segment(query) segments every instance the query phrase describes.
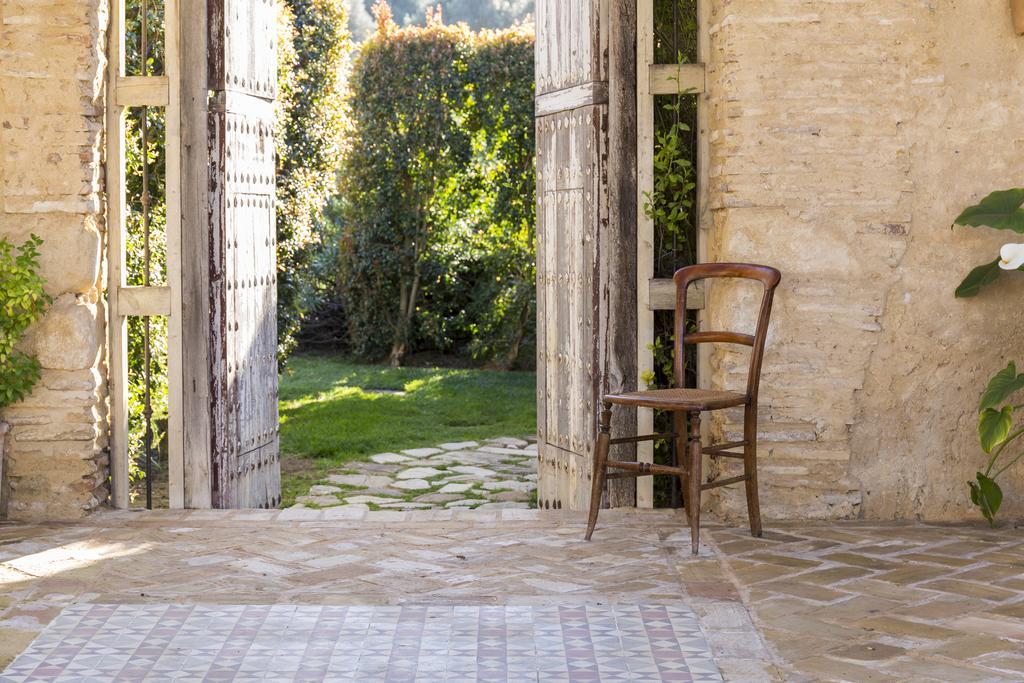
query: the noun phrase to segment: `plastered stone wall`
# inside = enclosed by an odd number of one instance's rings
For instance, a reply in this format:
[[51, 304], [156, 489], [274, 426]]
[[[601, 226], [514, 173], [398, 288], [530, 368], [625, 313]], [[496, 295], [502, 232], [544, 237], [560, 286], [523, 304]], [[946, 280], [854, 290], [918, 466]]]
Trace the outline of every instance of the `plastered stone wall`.
[[[1024, 363], [1024, 277], [1008, 277], [975, 300], [954, 300], [953, 290], [972, 266], [992, 260], [1011, 233], [950, 227], [958, 212], [993, 190], [1024, 185], [1024, 38], [1013, 34], [1007, 0], [713, 0], [709, 70], [712, 227], [707, 234], [710, 260], [765, 262], [783, 270], [763, 376], [761, 440], [762, 506], [768, 517], [961, 519], [978, 516], [968, 503], [966, 483], [985, 462], [975, 437], [977, 400], [988, 378], [1012, 358]], [[754, 325], [754, 291], [717, 287], [709, 294], [710, 325], [742, 329]], [[711, 359], [711, 382], [718, 386], [742, 386], [746, 356], [718, 351]], [[1024, 465], [1004, 480], [1006, 517], [1024, 512]], [[741, 490], [720, 492], [709, 505], [730, 515], [742, 515]], [[740, 415], [733, 412], [714, 425], [718, 433], [738, 434]], [[745, 310], [729, 307], [737, 299]]]
[[44, 240], [41, 262], [54, 305], [23, 342], [23, 349], [37, 353], [43, 369], [40, 383], [24, 402], [3, 411], [0, 418], [10, 423], [5, 476], [10, 487], [9, 517], [21, 519], [60, 519], [81, 517], [106, 499], [106, 399], [104, 359], [104, 313], [102, 294], [102, 140], [104, 125], [103, 92], [106, 6], [94, 0], [0, 0], [0, 234], [19, 244], [33, 232]]

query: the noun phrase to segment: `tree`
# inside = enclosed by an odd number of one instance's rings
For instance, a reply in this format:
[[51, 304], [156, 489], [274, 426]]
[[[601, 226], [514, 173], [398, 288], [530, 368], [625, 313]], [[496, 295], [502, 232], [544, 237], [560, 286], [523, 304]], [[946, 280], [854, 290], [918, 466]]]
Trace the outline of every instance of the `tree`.
[[[446, 21], [450, 23], [466, 22], [474, 30], [504, 28], [527, 19], [534, 11], [534, 0], [391, 0], [390, 5], [396, 23], [402, 26], [421, 23], [425, 20], [428, 10], [434, 11], [439, 7]], [[377, 0], [352, 0], [353, 30], [355, 31], [358, 13], [373, 6]], [[366, 38], [369, 34], [356, 33], [361, 38]]]
[[425, 27], [398, 28], [387, 5], [376, 5], [377, 31], [362, 47], [354, 65], [348, 97], [351, 106], [350, 137], [339, 180], [343, 201], [342, 218], [346, 229], [342, 245], [342, 281], [353, 342], [357, 351], [370, 354], [387, 345], [391, 364], [399, 365], [409, 348], [410, 334], [423, 283], [425, 260], [444, 225], [435, 197], [440, 187], [468, 161], [470, 148], [467, 136], [458, 128], [457, 119], [464, 105], [466, 56], [472, 43], [468, 27], [446, 25], [431, 13]]
[[353, 350], [362, 356], [386, 356], [397, 365], [416, 347], [444, 352], [461, 351], [509, 367], [524, 355], [535, 330], [534, 224], [535, 220], [533, 32], [529, 26], [475, 33], [465, 25], [445, 25], [438, 13], [428, 11], [426, 27], [398, 27], [385, 3], [377, 5], [378, 30], [360, 48], [353, 68], [349, 101], [349, 141], [339, 177], [339, 197], [331, 209], [341, 227], [340, 269], [341, 301]]

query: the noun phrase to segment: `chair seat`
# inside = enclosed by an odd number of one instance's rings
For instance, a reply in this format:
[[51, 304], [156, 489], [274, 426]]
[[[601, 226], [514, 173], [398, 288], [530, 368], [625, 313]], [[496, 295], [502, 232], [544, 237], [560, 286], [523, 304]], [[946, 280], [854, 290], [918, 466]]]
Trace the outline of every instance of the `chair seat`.
[[722, 409], [747, 404], [747, 398], [745, 394], [735, 392], [682, 388], [659, 389], [604, 396], [604, 401], [614, 404], [627, 406], [679, 411], [702, 411]]

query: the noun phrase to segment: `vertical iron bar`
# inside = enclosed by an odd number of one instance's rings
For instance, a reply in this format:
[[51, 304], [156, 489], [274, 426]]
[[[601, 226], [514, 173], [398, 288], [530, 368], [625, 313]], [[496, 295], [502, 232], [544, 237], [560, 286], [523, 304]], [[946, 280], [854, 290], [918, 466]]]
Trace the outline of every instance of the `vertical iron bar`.
[[[144, 320], [143, 348], [144, 358], [144, 403], [143, 416], [145, 424], [144, 448], [145, 460], [146, 509], [152, 509], [152, 446], [153, 434], [152, 430], [151, 363], [151, 320], [147, 315]], [[144, 254], [144, 264], [143, 279], [144, 286], [150, 286], [151, 275], [150, 218], [151, 198], [149, 190], [149, 148], [148, 107], [142, 106], [141, 111], [140, 131], [141, 135], [142, 172], [142, 191], [141, 196]], [[141, 0], [140, 11], [140, 44], [141, 76], [148, 76], [148, 0]]]
[[679, 34], [678, 30], [680, 5], [683, 0], [678, 0], [672, 4], [672, 50], [677, 62], [681, 62], [681, 51], [679, 43]]

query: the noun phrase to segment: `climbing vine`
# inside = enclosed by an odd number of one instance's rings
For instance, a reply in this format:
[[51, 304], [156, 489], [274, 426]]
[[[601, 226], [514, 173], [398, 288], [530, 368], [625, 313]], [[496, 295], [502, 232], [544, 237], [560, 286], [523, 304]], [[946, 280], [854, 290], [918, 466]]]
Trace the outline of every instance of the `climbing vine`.
[[39, 273], [39, 249], [43, 241], [34, 234], [21, 245], [14, 245], [5, 238], [0, 238], [0, 408], [19, 402], [30, 392], [40, 377], [40, 366], [36, 356], [14, 349], [31, 324], [40, 318], [52, 300], [44, 291], [45, 281]]

